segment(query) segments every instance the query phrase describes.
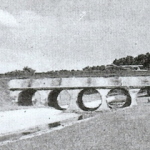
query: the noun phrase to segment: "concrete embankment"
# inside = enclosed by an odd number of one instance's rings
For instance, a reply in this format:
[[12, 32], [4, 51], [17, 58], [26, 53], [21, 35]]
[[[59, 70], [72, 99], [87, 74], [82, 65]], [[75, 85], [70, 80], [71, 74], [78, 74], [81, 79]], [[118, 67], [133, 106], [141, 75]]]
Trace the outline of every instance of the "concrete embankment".
[[16, 132], [20, 130], [24, 130], [38, 126], [39, 126], [52, 123], [61, 121], [74, 117], [78, 116], [77, 114], [69, 113], [64, 113], [61, 111], [50, 108], [35, 108], [37, 109], [32, 108], [30, 109], [26, 109], [11, 111], [0, 112], [0, 135], [3, 135], [8, 134], [14, 132]]
[[149, 110], [150, 105], [139, 106], [131, 108], [122, 109], [117, 111], [102, 113], [97, 114], [95, 117], [88, 119], [82, 120], [70, 125], [63, 128], [57, 129], [52, 132], [49, 132], [34, 136], [34, 137], [23, 138], [23, 139], [12, 142], [7, 143], [0, 146], [0, 149], [5, 150], [19, 150], [35, 150], [33, 149], [39, 150], [43, 149], [46, 150], [53, 149], [57, 150], [64, 149], [78, 150], [89, 149], [115, 150], [119, 149], [124, 150], [130, 149], [139, 150], [139, 149], [146, 150], [150, 149], [149, 137], [150, 133], [149, 126], [150, 122], [149, 118], [150, 108]]

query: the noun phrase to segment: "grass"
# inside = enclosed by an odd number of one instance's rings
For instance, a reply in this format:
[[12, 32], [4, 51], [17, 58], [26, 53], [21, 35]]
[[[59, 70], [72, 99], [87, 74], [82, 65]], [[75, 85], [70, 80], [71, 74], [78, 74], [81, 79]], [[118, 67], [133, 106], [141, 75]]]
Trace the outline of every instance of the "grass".
[[25, 139], [7, 144], [0, 147], [0, 150], [10, 150], [8, 149], [15, 150], [87, 150], [127, 150], [150, 150], [150, 127], [149, 129], [150, 121], [149, 117], [150, 115], [150, 105], [145, 103], [143, 105], [139, 105], [136, 107], [116, 110], [112, 112], [104, 112], [99, 113], [94, 117], [89, 120], [84, 120], [80, 121], [73, 125], [64, 128], [60, 130], [56, 130], [52, 132], [37, 136], [33, 137], [34, 138]]

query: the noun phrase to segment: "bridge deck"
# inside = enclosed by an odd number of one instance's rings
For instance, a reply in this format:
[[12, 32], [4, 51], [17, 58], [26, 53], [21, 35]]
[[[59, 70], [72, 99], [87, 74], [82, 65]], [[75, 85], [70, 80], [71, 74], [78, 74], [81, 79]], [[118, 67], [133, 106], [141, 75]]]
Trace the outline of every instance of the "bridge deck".
[[20, 90], [34, 89], [35, 90], [53, 90], [57, 89], [61, 90], [61, 89], [65, 90], [78, 89], [92, 89], [90, 88], [98, 89], [108, 89], [119, 88], [134, 89], [139, 89], [143, 88], [150, 87], [150, 86], [87, 86], [73, 87], [66, 87], [58, 86], [60, 87], [56, 86], [58, 87], [33, 87], [19, 88], [10, 88], [9, 90], [13, 91]]

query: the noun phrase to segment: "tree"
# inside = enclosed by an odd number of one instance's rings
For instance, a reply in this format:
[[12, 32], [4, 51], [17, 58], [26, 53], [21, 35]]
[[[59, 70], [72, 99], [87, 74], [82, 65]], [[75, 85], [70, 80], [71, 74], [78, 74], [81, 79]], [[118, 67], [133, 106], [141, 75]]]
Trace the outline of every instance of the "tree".
[[150, 69], [150, 53], [145, 53], [147, 54], [141, 54], [136, 57], [128, 56], [124, 58], [116, 59], [113, 61], [113, 65], [114, 64], [119, 66], [120, 65], [143, 65], [143, 68], [148, 69]]
[[27, 66], [23, 68], [23, 71], [28, 74], [32, 74], [32, 76], [35, 72], [35, 70], [31, 68], [30, 68]]
[[135, 58], [131, 56], [127, 56], [126, 59], [126, 65], [133, 65], [134, 59]]

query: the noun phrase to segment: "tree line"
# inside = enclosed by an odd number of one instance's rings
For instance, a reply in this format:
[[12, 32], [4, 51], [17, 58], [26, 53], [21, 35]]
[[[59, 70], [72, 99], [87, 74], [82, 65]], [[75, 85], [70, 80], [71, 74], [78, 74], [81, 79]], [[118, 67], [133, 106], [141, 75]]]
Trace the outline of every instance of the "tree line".
[[25, 67], [21, 70], [16, 70], [9, 72], [5, 73], [5, 76], [11, 76], [9, 77], [13, 76], [14, 78], [14, 76], [18, 77], [27, 76], [33, 76], [34, 75], [36, 70], [33, 69], [27, 66]]
[[121, 66], [124, 65], [143, 65], [143, 68], [149, 70], [150, 70], [150, 53], [145, 53], [147, 54], [141, 54], [136, 57], [130, 56], [124, 57], [119, 59], [115, 59], [112, 64], [114, 65], [110, 65], [88, 66], [86, 67], [81, 70], [58, 70], [54, 71], [54, 70], [46, 72], [40, 73], [36, 73], [36, 70], [32, 69], [33, 68], [27, 67], [27, 66], [22, 69], [24, 70], [16, 70], [9, 72], [5, 73], [5, 76], [20, 77], [27, 77], [34, 76], [38, 74], [42, 76], [52, 77], [67, 76], [67, 77], [74, 76], [84, 76], [97, 75], [101, 75], [110, 74], [114, 73], [114, 74], [119, 72], [124, 73], [127, 71]]
[[130, 56], [124, 57], [119, 59], [115, 59], [113, 62], [113, 64], [120, 66], [121, 65], [143, 65], [143, 68], [148, 69], [149, 71], [150, 67], [150, 53], [145, 53], [147, 54], [141, 54], [136, 57]]

